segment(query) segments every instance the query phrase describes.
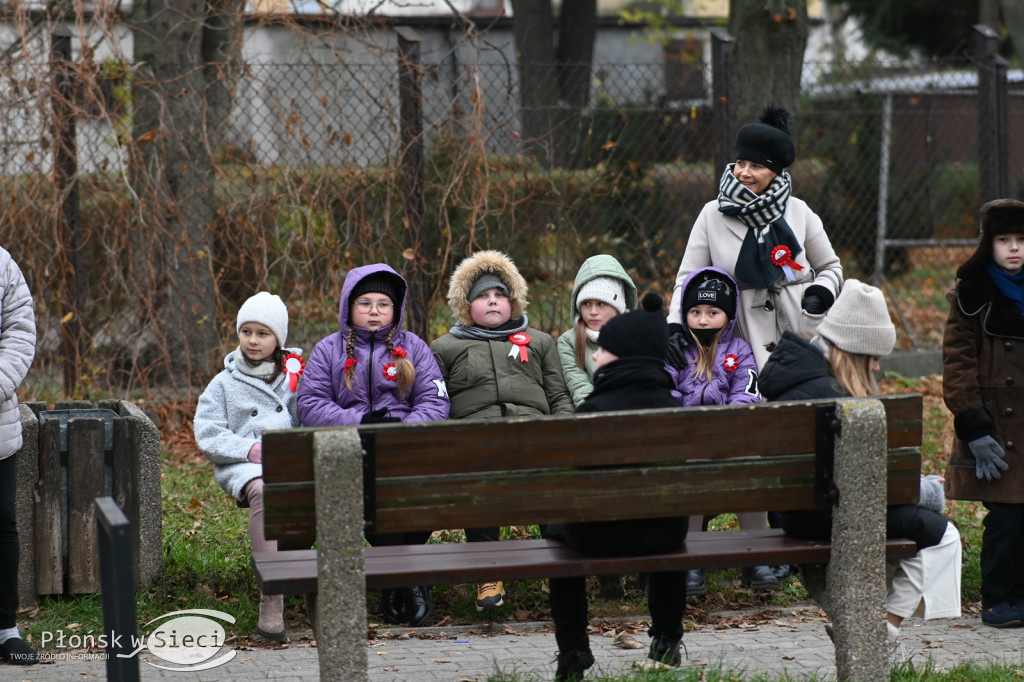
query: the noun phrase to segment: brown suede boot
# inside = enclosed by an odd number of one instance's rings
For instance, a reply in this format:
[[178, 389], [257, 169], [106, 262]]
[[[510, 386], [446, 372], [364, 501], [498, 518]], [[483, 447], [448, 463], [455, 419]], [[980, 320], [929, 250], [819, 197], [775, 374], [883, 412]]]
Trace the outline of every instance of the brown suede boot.
[[277, 639], [285, 636], [285, 627], [283, 615], [284, 595], [261, 595], [259, 611], [259, 619], [257, 629], [257, 633], [263, 637], [271, 639]]

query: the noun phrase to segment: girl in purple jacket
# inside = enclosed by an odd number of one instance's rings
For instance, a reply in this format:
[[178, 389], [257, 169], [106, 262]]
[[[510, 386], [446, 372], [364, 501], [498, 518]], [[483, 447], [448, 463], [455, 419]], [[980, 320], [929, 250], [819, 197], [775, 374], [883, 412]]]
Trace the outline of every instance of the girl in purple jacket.
[[677, 390], [684, 406], [745, 404], [760, 402], [755, 361], [751, 347], [746, 341], [736, 335], [736, 315], [737, 287], [733, 278], [724, 271], [712, 266], [693, 271], [684, 281], [681, 314], [690, 336], [690, 344], [685, 348], [686, 365], [683, 369], [673, 370]]
[[[737, 286], [735, 280], [723, 270], [713, 267], [706, 267], [694, 271], [685, 279], [681, 291], [681, 316], [688, 331], [688, 344], [684, 351], [686, 365], [677, 370], [666, 366], [674, 378], [677, 392], [684, 406], [725, 405], [760, 403], [756, 364], [751, 346], [743, 339], [735, 335], [736, 323]], [[754, 589], [769, 590], [779, 588], [779, 579], [769, 566], [744, 567], [741, 579], [743, 584]], [[686, 594], [704, 594], [706, 590], [706, 577], [700, 569], [687, 570]], [[754, 512], [738, 514], [740, 528], [764, 528], [767, 524], [767, 513]], [[691, 516], [688, 532], [697, 532], [705, 528], [702, 517]]]
[[[298, 413], [303, 426], [325, 426], [446, 420], [449, 413], [449, 398], [443, 377], [428, 345], [416, 335], [402, 329], [407, 288], [405, 280], [386, 264], [373, 264], [352, 269], [346, 276], [339, 304], [339, 330], [324, 339], [316, 346], [305, 367], [297, 398]], [[406, 623], [415, 626], [425, 624], [434, 609], [428, 592], [422, 585], [381, 592], [382, 616], [391, 624]], [[430, 532], [368, 535], [367, 540], [374, 546], [422, 544], [429, 538]]]

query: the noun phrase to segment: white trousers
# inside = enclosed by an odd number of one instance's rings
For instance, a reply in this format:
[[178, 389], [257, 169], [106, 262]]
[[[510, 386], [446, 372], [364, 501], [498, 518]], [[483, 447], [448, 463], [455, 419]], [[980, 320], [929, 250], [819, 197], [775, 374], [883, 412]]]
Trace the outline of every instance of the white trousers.
[[960, 535], [953, 523], [947, 523], [947, 528], [941, 540], [937, 545], [920, 550], [914, 557], [887, 561], [887, 583], [889, 587], [886, 602], [887, 611], [901, 617], [921, 616], [925, 619], [956, 618], [961, 617], [961, 581], [962, 549]]

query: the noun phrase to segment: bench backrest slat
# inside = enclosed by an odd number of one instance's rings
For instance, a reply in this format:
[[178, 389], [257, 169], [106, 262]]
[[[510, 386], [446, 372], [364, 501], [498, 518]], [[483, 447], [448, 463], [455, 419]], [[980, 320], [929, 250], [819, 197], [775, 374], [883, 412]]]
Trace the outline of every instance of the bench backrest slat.
[[[632, 472], [616, 469], [571, 469], [520, 471], [442, 476], [393, 478], [377, 483], [377, 533], [462, 527], [468, 518], [481, 527], [502, 525], [594, 521], [734, 512], [821, 508], [814, 501], [814, 455], [799, 455], [705, 463], [638, 468]], [[888, 498], [891, 503], [915, 501], [919, 492], [920, 453], [912, 448], [895, 451], [889, 456]]]
[[[377, 532], [457, 527], [471, 517], [480, 526], [606, 519], [646, 517], [685, 514], [813, 508], [815, 412], [818, 403], [772, 403], [746, 407], [689, 408], [481, 422], [466, 421], [358, 428], [365, 446], [373, 452], [376, 481]], [[310, 546], [316, 535], [313, 472], [313, 428], [264, 433], [265, 524], [268, 538], [277, 539], [282, 549]], [[912, 448], [908, 451], [890, 450], [889, 465], [889, 503], [917, 500], [921, 437], [922, 399], [918, 394], [884, 397], [889, 448]]]

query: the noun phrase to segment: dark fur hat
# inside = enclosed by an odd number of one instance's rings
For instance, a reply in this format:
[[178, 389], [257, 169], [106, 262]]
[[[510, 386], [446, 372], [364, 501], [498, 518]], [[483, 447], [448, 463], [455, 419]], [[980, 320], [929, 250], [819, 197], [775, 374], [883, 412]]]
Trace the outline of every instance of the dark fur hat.
[[1009, 198], [991, 200], [980, 208], [980, 231], [979, 244], [975, 252], [957, 271], [957, 277], [962, 279], [976, 274], [984, 268], [992, 258], [993, 250], [992, 240], [995, 236], [1011, 233], [1019, 233], [1024, 234], [1024, 202]]

